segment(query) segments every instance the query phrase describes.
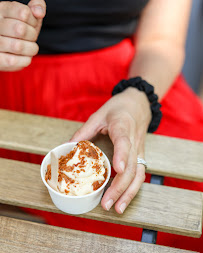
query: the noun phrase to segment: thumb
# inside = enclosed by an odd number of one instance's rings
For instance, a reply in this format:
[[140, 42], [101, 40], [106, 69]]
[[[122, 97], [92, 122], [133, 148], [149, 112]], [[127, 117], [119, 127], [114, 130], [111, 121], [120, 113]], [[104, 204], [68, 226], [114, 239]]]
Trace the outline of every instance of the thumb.
[[46, 13], [46, 4], [44, 0], [31, 0], [28, 4], [28, 5], [30, 8], [32, 12], [35, 17], [35, 18], [39, 19], [43, 19], [45, 17]]
[[77, 130], [70, 140], [71, 142], [76, 141], [76, 142], [84, 140], [89, 140], [93, 138], [99, 132], [100, 128], [99, 129], [100, 124], [95, 115], [91, 115], [89, 119], [87, 121], [81, 128]]

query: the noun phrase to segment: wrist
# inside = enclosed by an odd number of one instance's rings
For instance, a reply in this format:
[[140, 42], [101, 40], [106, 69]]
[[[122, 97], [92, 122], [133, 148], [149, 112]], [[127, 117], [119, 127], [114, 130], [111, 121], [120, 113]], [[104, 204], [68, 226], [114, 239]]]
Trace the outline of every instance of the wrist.
[[146, 124], [147, 127], [147, 129], [152, 119], [152, 114], [150, 106], [150, 103], [145, 93], [139, 90], [132, 87], [128, 87], [124, 92], [127, 96], [128, 97], [126, 100], [127, 103], [131, 103], [132, 105], [136, 104], [136, 106], [133, 106], [133, 109], [135, 114], [139, 120]]
[[[158, 102], [158, 97], [154, 92], [154, 87], [148, 83], [140, 77], [136, 77], [128, 80], [121, 80], [114, 88], [111, 95], [115, 95], [122, 92], [130, 87], [134, 88], [134, 89], [138, 90], [146, 96], [143, 96], [139, 95], [138, 98], [143, 97], [141, 98], [144, 98], [139, 101], [138, 105], [143, 106], [143, 101], [145, 101], [144, 97], [148, 99], [150, 105], [151, 115], [151, 121], [149, 125], [148, 132], [155, 132], [158, 127], [160, 123], [162, 116], [162, 114], [160, 110], [161, 105]], [[144, 104], [146, 105], [146, 101]], [[129, 91], [132, 92], [132, 90]]]

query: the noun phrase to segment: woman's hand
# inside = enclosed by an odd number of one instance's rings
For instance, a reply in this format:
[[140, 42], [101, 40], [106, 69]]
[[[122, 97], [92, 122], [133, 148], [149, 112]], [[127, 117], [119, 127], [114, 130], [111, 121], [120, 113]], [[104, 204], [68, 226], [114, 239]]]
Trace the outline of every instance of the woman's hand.
[[126, 208], [137, 193], [145, 179], [145, 167], [141, 164], [137, 164], [137, 157], [144, 158], [144, 145], [145, 137], [151, 118], [150, 104], [149, 103], [146, 94], [134, 88], [128, 88], [121, 93], [114, 96], [89, 118], [87, 122], [75, 133], [71, 140], [72, 141], [79, 141], [93, 138], [97, 133], [108, 134], [114, 146], [113, 165], [114, 169], [117, 173], [111, 185], [108, 189], [103, 197], [101, 204], [105, 210], [109, 210], [115, 202], [115, 209], [119, 214], [123, 213]]
[[25, 5], [17, 2], [1, 1], [0, 4], [0, 71], [16, 71], [28, 66], [31, 62], [32, 57], [38, 53], [39, 48], [36, 43], [41, 27], [43, 19], [46, 13], [46, 5], [44, 0], [31, 0], [28, 5]]

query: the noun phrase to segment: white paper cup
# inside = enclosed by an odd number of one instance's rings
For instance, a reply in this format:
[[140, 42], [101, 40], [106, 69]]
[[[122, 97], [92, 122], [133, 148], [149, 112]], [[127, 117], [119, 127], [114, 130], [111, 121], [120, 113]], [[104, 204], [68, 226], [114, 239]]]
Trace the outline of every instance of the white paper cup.
[[51, 151], [53, 151], [59, 159], [62, 155], [64, 156], [68, 154], [77, 143], [78, 142], [73, 142], [69, 143], [66, 143], [56, 147], [47, 154], [44, 158], [41, 165], [41, 177], [43, 182], [47, 188], [53, 202], [57, 208], [66, 213], [73, 214], [80, 214], [88, 212], [95, 208], [100, 202], [104, 191], [104, 189], [109, 180], [111, 173], [111, 167], [110, 163], [108, 159], [104, 153], [103, 154], [105, 158], [106, 165], [108, 172], [107, 177], [104, 183], [100, 188], [93, 192], [89, 194], [81, 196], [71, 196], [63, 194], [59, 192], [57, 192], [49, 186], [45, 180], [45, 176], [47, 169], [47, 165], [52, 163], [51, 162], [51, 154], [50, 156]]

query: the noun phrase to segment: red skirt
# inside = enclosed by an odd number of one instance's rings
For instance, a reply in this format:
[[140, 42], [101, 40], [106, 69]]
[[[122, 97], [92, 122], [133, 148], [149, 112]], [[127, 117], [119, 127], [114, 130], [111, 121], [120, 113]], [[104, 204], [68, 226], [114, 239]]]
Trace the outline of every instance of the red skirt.
[[[21, 71], [12, 73], [0, 72], [0, 107], [6, 109], [79, 121], [86, 121], [88, 117], [106, 102], [111, 96], [111, 92], [114, 86], [123, 78], [127, 78], [129, 66], [135, 53], [133, 44], [129, 38], [114, 46], [107, 48], [90, 52], [52, 56], [37, 56], [33, 58], [32, 64], [28, 67]], [[159, 128], [156, 133], [160, 134], [199, 141], [203, 141], [203, 107], [199, 100], [185, 82], [184, 78], [180, 74], [169, 91], [161, 101], [162, 105], [163, 118]], [[49, 224], [119, 237], [136, 240], [140, 240], [142, 229], [135, 228], [75, 217], [50, 213], [41, 211], [29, 210], [31, 212], [43, 216]], [[200, 239], [193, 239], [159, 232], [157, 242], [159, 244], [180, 248], [201, 251], [203, 252], [203, 237]], [[164, 184], [166, 185], [201, 191], [203, 192], [203, 184], [184, 180], [180, 180], [166, 177]], [[16, 152], [1, 150], [1, 157], [5, 157], [33, 162], [40, 163], [42, 158], [36, 155], [27, 155]], [[148, 174], [147, 182], [150, 176]]]

